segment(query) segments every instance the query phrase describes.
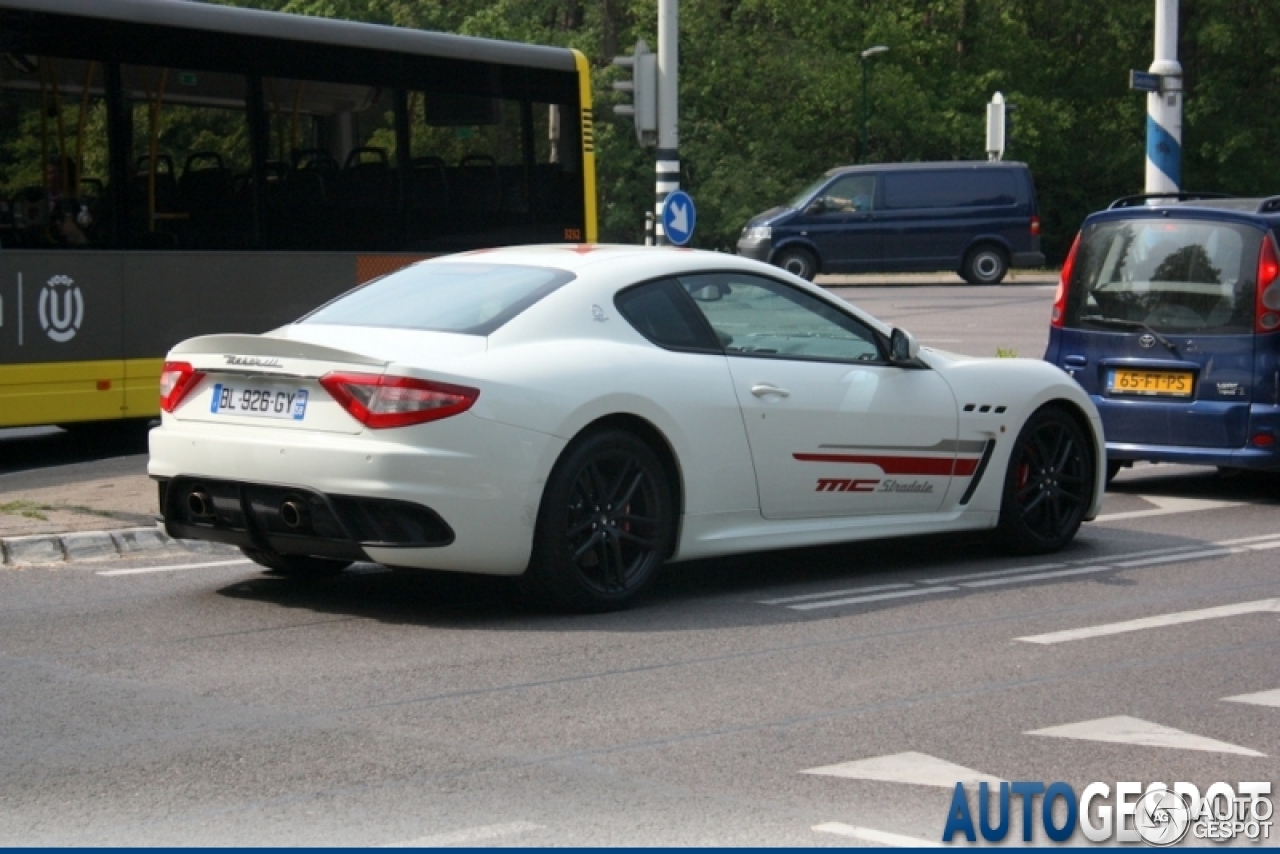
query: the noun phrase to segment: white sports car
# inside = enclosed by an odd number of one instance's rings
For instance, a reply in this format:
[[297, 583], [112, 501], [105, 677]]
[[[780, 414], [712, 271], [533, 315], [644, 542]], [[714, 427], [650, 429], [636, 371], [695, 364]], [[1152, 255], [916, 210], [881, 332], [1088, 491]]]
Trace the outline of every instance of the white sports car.
[[333, 573], [353, 562], [519, 576], [571, 609], [600, 610], [622, 606], [650, 582], [664, 562], [785, 547], [994, 527], [1003, 545], [1026, 554], [1061, 549], [1101, 504], [1105, 455], [1100, 419], [1087, 395], [1063, 371], [1038, 359], [977, 359], [931, 350], [800, 279], [767, 265], [727, 254], [661, 248], [553, 245], [487, 250], [429, 260], [363, 285], [285, 327], [260, 335], [211, 335], [184, 341], [169, 353], [162, 380], [162, 424], [151, 432], [149, 473], [160, 482], [164, 526], [172, 537], [234, 543], [256, 562], [283, 574]]

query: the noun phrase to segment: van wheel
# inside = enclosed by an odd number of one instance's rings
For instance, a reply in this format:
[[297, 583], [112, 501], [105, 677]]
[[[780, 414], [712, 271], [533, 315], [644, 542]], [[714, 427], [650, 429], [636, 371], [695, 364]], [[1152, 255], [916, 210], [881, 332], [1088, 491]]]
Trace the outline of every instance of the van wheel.
[[1003, 251], [997, 247], [989, 245], [974, 247], [967, 256], [959, 274], [969, 283], [976, 285], [989, 285], [998, 284], [1005, 277], [1008, 267], [1008, 262]]
[[811, 282], [818, 271], [815, 257], [808, 251], [796, 248], [797, 249], [785, 249], [775, 257], [773, 263], [780, 268]]

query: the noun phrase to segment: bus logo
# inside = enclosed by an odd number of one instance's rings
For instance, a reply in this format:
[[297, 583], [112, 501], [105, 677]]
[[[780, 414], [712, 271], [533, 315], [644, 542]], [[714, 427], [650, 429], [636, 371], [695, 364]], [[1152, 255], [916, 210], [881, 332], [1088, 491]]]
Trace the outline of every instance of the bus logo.
[[63, 275], [52, 276], [42, 289], [39, 297], [38, 306], [39, 319], [42, 327], [51, 339], [60, 343], [68, 341], [75, 336], [83, 321], [84, 313], [84, 302], [82, 292], [70, 277]]

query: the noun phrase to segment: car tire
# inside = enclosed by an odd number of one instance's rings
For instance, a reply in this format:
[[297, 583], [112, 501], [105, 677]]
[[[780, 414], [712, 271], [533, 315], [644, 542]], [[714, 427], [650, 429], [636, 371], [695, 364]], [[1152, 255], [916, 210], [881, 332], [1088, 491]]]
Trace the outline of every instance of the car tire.
[[1092, 445], [1085, 431], [1071, 414], [1059, 407], [1049, 406], [1036, 411], [1026, 422], [1015, 440], [1005, 475], [997, 535], [1003, 547], [1016, 554], [1043, 554], [1061, 549], [1074, 537], [1092, 500], [1097, 474]]
[[815, 256], [809, 251], [798, 248], [789, 248], [781, 251], [773, 260], [773, 265], [811, 282], [817, 273], [817, 262]]
[[675, 526], [674, 504], [666, 470], [650, 446], [631, 432], [608, 430], [587, 435], [570, 446], [553, 469], [541, 502], [527, 580], [555, 606], [579, 612], [603, 612], [626, 607], [652, 581], [672, 549]]
[[1002, 281], [1008, 271], [1008, 261], [1003, 250], [993, 245], [986, 244], [975, 247], [966, 256], [959, 274], [969, 283], [975, 285], [994, 285]]
[[335, 576], [351, 565], [351, 561], [296, 555], [282, 555], [272, 552], [241, 546], [241, 551], [246, 557], [275, 574], [291, 578], [316, 579]]

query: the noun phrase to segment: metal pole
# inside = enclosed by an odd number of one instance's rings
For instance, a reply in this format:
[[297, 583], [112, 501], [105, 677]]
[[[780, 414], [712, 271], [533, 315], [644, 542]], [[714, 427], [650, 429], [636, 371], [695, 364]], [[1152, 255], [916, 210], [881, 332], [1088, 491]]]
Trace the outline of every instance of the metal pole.
[[1182, 90], [1182, 69], [1177, 59], [1178, 23], [1178, 0], [1155, 0], [1155, 22], [1154, 59], [1149, 71], [1160, 76], [1160, 86], [1158, 91], [1148, 93], [1147, 143], [1145, 177], [1146, 193], [1179, 192], [1181, 183]]
[[860, 52], [860, 56], [862, 76], [862, 125], [858, 148], [858, 163], [864, 162], [866, 152], [868, 147], [866, 142], [868, 134], [868, 117], [869, 113], [867, 80], [868, 70], [868, 58], [887, 52], [890, 47], [883, 45], [875, 45]]
[[668, 195], [680, 188], [680, 169], [678, 146], [678, 0], [658, 0], [658, 49], [657, 53], [658, 137], [655, 178], [655, 223], [656, 241], [658, 245], [669, 245], [661, 217], [661, 209]]
[[858, 145], [858, 164], [864, 162], [868, 129], [868, 115], [869, 111], [868, 102], [867, 67], [867, 59], [864, 52], [861, 58], [862, 108], [862, 122]]

